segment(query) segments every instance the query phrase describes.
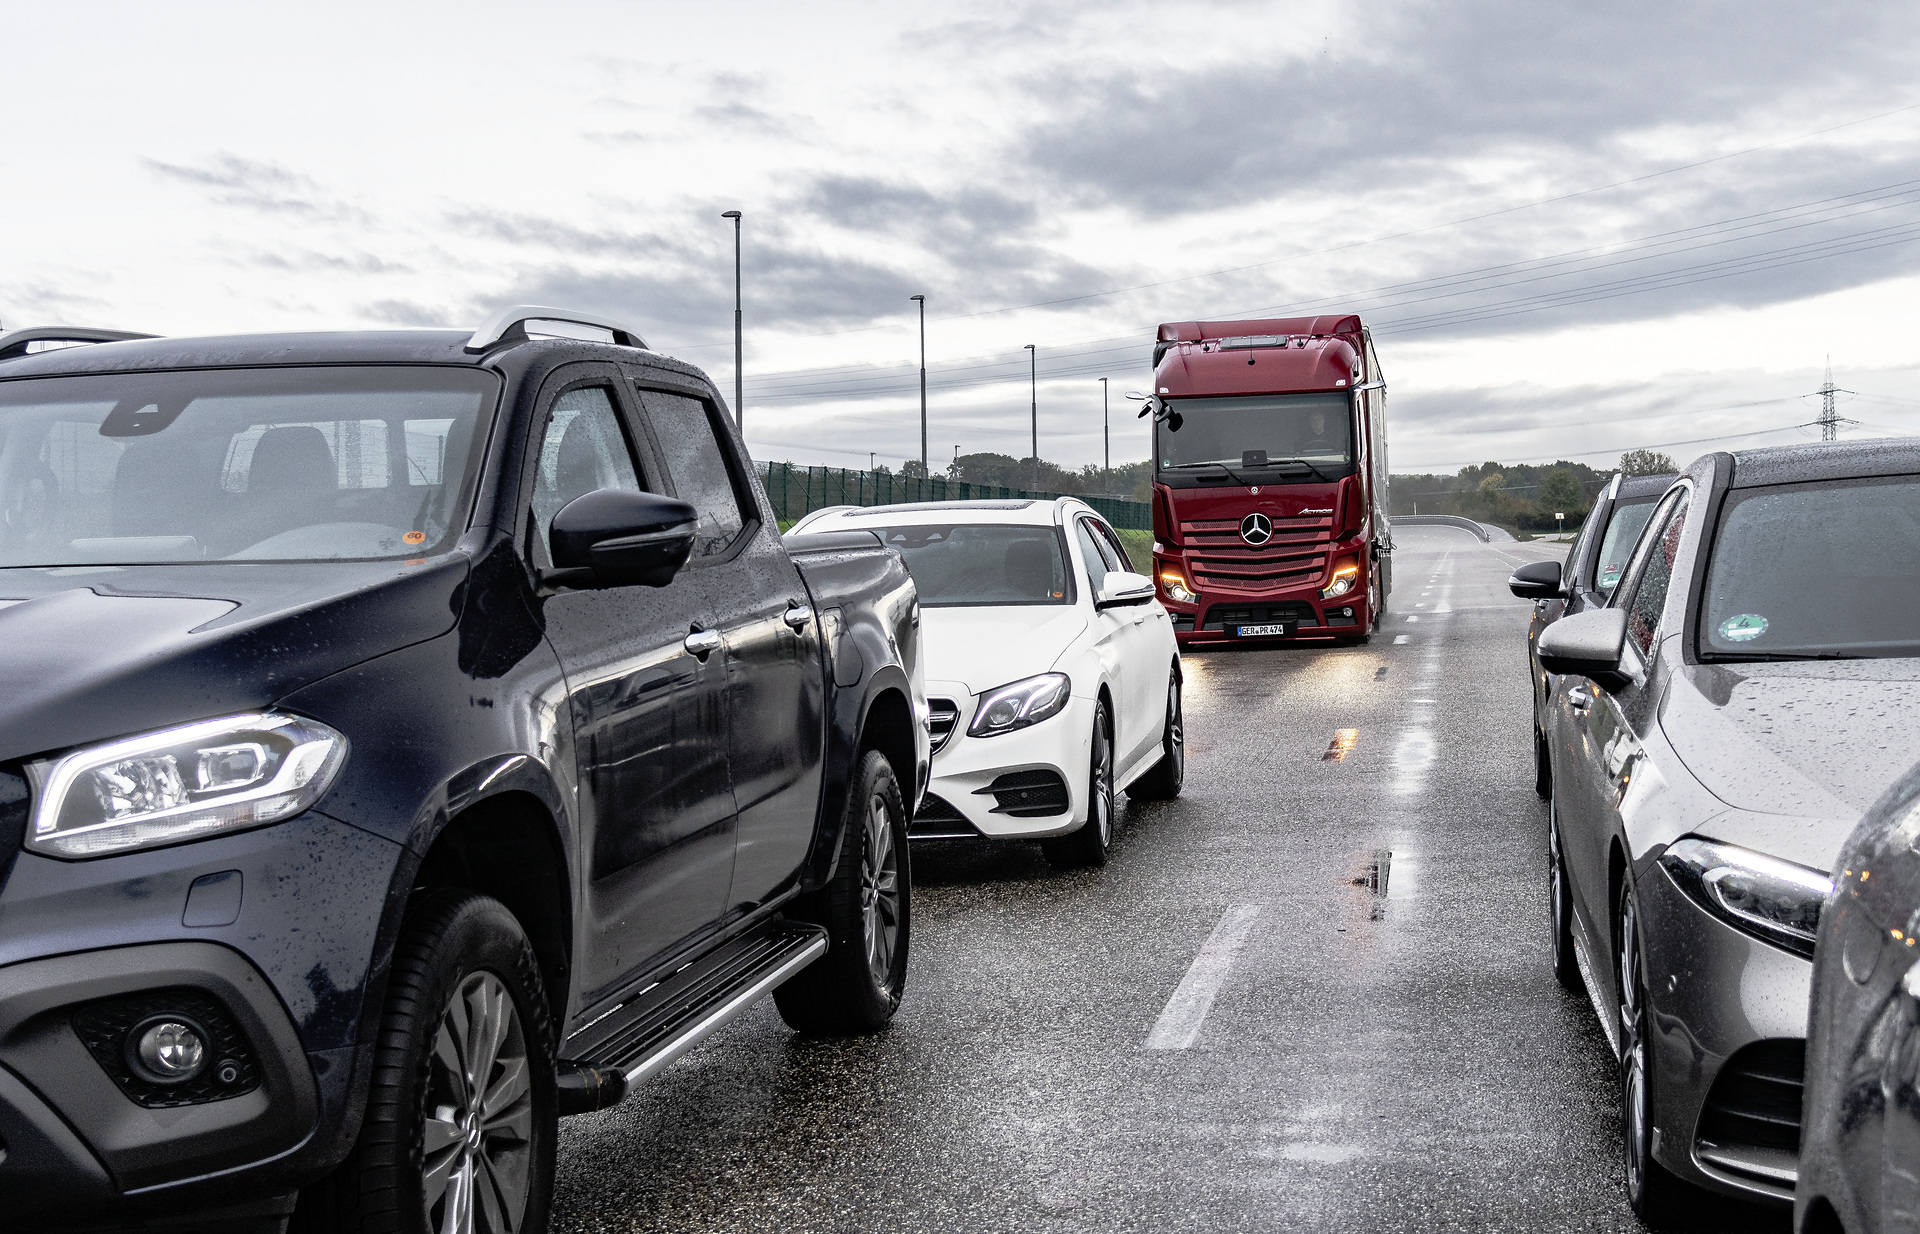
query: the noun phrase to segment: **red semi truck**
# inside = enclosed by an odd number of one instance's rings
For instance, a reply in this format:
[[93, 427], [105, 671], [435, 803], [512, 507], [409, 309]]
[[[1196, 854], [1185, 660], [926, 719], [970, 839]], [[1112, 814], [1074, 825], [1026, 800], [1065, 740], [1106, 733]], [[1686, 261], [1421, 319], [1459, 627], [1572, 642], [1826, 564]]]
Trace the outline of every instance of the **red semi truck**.
[[1153, 508], [1155, 569], [1182, 644], [1319, 639], [1364, 642], [1377, 629], [1391, 586], [1391, 531], [1387, 511], [1388, 471], [1383, 379], [1370, 334], [1357, 315], [1336, 314], [1319, 317], [1162, 324], [1154, 348], [1154, 386], [1142, 414], [1153, 414]]

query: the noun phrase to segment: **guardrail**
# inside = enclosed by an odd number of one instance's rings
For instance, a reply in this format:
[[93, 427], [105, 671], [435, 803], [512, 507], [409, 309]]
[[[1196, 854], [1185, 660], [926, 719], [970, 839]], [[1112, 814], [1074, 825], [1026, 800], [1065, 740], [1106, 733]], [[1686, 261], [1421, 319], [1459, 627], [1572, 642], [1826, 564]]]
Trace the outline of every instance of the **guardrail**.
[[915, 502], [1034, 499], [1050, 501], [1061, 495], [1071, 495], [1093, 507], [1117, 529], [1151, 530], [1151, 504], [1100, 496], [1052, 493], [890, 473], [769, 462], [756, 465], [777, 518], [791, 522], [817, 509], [840, 505], [873, 506]]
[[1448, 526], [1468, 531], [1476, 536], [1483, 542], [1488, 542], [1491, 538], [1485, 527], [1477, 522], [1462, 516], [1442, 515], [1396, 515], [1391, 517], [1391, 522], [1396, 525], [1427, 526]]

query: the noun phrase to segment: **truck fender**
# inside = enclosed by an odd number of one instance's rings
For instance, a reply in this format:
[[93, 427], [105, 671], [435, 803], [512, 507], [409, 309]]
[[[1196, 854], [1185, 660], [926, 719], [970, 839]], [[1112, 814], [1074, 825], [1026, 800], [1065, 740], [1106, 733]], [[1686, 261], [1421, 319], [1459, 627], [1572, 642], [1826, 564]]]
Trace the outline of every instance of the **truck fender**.
[[[899, 699], [910, 724], [914, 722], [911, 683], [905, 670], [897, 662], [882, 664], [869, 674], [862, 688], [837, 691], [828, 726], [821, 797], [814, 841], [802, 872], [802, 890], [814, 890], [832, 880], [841, 846], [847, 806], [847, 791], [858, 759], [868, 744], [868, 727], [876, 701], [891, 694]], [[912, 782], [902, 782], [902, 796], [914, 801], [925, 782], [921, 767], [912, 769]]]

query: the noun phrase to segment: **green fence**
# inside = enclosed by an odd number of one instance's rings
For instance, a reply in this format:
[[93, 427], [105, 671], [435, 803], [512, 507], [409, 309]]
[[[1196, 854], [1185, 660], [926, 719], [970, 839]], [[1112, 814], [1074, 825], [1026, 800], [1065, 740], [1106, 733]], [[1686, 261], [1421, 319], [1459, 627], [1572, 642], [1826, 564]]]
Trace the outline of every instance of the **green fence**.
[[[1038, 499], [1050, 501], [1061, 494], [896, 474], [771, 462], [757, 465], [776, 515], [783, 523], [794, 521], [812, 511], [831, 506], [874, 506], [916, 502]], [[1148, 503], [1105, 497], [1074, 494], [1096, 510], [1118, 529], [1151, 530], [1151, 509]]]

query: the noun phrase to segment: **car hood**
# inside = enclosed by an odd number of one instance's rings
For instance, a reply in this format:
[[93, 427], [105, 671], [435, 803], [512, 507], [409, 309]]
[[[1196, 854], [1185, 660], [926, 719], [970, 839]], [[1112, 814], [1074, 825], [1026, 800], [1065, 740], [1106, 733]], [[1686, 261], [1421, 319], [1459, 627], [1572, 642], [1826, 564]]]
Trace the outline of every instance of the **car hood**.
[[1825, 868], [1863, 811], [1920, 756], [1920, 728], [1910, 721], [1920, 701], [1920, 659], [1877, 659], [1855, 661], [1687, 665], [1662, 700], [1660, 727], [1679, 758], [1705, 788], [1741, 814], [1740, 830], [1756, 832], [1751, 837], [1713, 832], [1730, 841], [1751, 843], [1784, 857]]
[[921, 611], [926, 680], [961, 683], [973, 694], [1052, 669], [1072, 641], [1086, 629], [1086, 616], [1078, 606], [922, 607]]
[[0, 679], [10, 683], [0, 703], [0, 763], [194, 719], [268, 706], [294, 689], [378, 655], [449, 631], [459, 611], [468, 572], [467, 558], [457, 555], [409, 567], [397, 562], [355, 563], [226, 564], [0, 570]]

